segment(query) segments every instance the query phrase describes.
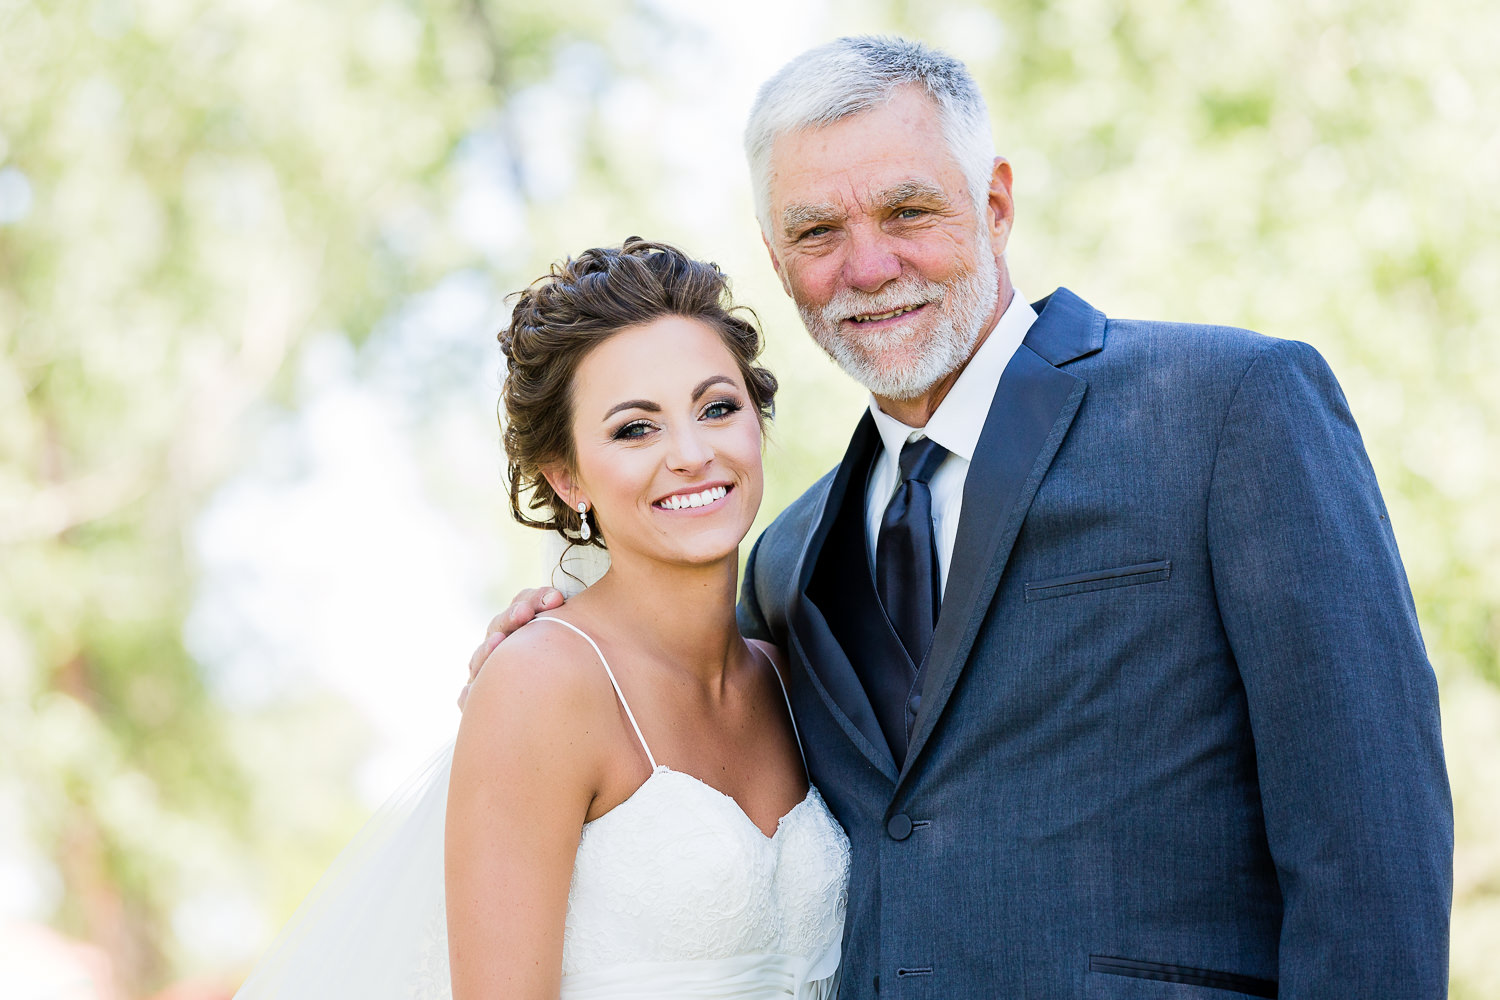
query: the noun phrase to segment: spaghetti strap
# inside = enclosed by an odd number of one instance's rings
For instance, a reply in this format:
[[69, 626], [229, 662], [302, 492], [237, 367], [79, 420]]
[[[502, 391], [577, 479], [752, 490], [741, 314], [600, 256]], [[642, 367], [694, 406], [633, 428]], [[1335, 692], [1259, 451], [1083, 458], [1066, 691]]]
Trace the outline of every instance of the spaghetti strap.
[[604, 655], [593, 638], [576, 626], [564, 620], [548, 616], [536, 616], [532, 621], [550, 621], [568, 628], [583, 638], [593, 649], [604, 667], [609, 680], [654, 771], [657, 769], [658, 765], [644, 737], [632, 711]]
[[748, 645], [765, 659], [776, 677], [786, 703], [793, 731], [804, 766], [804, 771], [807, 772], [807, 763], [805, 754], [787, 689], [785, 683], [782, 679], [780, 671], [769, 655], [762, 650], [753, 642], [746, 640]]

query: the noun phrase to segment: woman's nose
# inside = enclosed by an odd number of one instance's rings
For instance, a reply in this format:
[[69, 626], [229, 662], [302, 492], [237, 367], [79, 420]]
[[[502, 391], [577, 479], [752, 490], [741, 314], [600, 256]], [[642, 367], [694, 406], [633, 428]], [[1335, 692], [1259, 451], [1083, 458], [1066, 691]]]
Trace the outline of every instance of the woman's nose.
[[713, 451], [699, 427], [695, 423], [683, 428], [679, 428], [670, 433], [667, 459], [669, 466], [675, 471], [692, 471], [700, 468], [711, 460]]

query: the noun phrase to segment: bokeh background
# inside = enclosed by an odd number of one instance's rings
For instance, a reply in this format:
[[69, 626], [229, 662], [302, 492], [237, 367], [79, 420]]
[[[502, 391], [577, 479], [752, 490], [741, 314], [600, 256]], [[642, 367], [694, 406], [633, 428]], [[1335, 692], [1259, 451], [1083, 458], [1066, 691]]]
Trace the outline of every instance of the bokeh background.
[[508, 522], [494, 409], [505, 298], [561, 254], [635, 234], [673, 241], [722, 264], [761, 317], [784, 390], [768, 461], [767, 517], [838, 459], [863, 397], [813, 349], [764, 261], [737, 141], [756, 84], [798, 51], [839, 34], [880, 30], [922, 37], [966, 59], [989, 97], [999, 147], [1015, 164], [1018, 219], [1009, 259], [1020, 290], [1034, 300], [1064, 283], [1112, 315], [1232, 323], [1314, 343], [1340, 374], [1386, 493], [1440, 686], [1457, 819], [1452, 996], [1500, 998], [1500, 583], [1500, 210], [1500, 7], [1491, 0], [951, 0], [764, 0], [748, 5], [632, 0], [549, 5], [507, 0], [0, 0], [0, 865], [0, 996], [25, 998], [226, 998], [326, 864], [379, 800], [456, 728], [453, 700], [486, 620], [518, 588], [546, 581], [551, 559], [543, 537]]

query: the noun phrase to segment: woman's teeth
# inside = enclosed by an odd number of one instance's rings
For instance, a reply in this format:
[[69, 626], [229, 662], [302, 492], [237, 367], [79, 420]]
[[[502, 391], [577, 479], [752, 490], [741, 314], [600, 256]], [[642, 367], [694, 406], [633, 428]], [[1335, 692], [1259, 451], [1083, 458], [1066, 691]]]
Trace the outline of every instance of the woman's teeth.
[[698, 493], [674, 495], [657, 502], [657, 506], [669, 510], [700, 507], [711, 503], [727, 495], [728, 488], [724, 486], [715, 486]]

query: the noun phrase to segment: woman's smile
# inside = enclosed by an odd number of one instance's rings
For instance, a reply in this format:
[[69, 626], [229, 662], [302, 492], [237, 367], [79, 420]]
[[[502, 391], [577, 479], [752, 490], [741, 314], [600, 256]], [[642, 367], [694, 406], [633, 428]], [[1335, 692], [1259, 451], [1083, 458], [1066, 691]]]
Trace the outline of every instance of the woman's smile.
[[733, 488], [733, 484], [723, 483], [699, 489], [688, 489], [676, 492], [653, 502], [652, 506], [667, 512], [705, 512], [711, 509], [717, 509]]

